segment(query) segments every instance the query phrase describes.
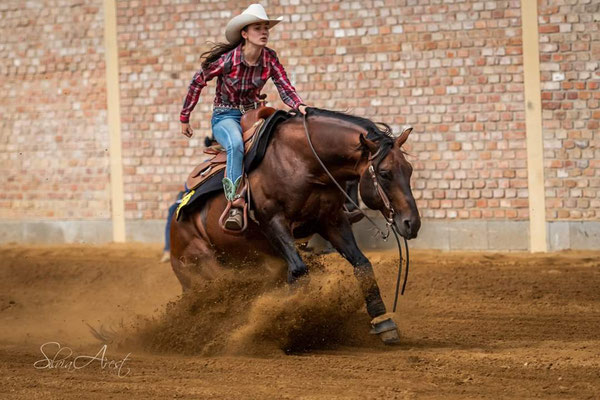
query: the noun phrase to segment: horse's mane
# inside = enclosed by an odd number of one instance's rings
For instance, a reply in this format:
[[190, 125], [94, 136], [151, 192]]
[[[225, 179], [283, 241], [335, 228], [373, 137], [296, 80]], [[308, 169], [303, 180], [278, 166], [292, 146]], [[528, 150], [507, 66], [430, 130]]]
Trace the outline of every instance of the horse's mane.
[[379, 122], [373, 122], [372, 120], [354, 115], [342, 112], [324, 109], [310, 107], [309, 110], [310, 115], [314, 115], [335, 118], [352, 123], [366, 130], [367, 134], [367, 139], [379, 142], [382, 141], [381, 145], [388, 141], [393, 142], [394, 138], [391, 127], [385, 123]]
[[[371, 120], [366, 118], [337, 111], [315, 108], [312, 107], [307, 109], [307, 113], [310, 115], [322, 116], [336, 118], [356, 125], [366, 130], [367, 133], [366, 138], [378, 143], [380, 150], [376, 158], [373, 162], [376, 168], [393, 146], [394, 142], [394, 137], [390, 126], [381, 122], [374, 122]], [[365, 149], [365, 154], [367, 154]]]

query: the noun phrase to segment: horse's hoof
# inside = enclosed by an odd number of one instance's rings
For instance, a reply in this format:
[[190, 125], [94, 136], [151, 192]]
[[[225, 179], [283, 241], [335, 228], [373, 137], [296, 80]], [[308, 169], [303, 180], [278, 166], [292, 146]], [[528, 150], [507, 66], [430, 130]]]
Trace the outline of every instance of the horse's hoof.
[[387, 331], [382, 333], [378, 335], [382, 342], [386, 345], [395, 345], [400, 343], [400, 338], [397, 330], [395, 329], [396, 330]]
[[372, 322], [372, 328], [369, 334], [377, 334], [384, 344], [388, 345], [399, 344], [400, 340], [396, 324], [391, 318], [388, 318], [378, 322]]

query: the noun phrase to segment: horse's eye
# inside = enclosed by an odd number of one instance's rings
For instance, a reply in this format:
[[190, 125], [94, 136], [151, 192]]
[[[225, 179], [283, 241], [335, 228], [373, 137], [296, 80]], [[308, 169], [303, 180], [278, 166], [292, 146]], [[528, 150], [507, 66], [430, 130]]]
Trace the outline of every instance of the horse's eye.
[[380, 177], [387, 180], [391, 179], [391, 175], [390, 171], [384, 170], [380, 170], [379, 173]]

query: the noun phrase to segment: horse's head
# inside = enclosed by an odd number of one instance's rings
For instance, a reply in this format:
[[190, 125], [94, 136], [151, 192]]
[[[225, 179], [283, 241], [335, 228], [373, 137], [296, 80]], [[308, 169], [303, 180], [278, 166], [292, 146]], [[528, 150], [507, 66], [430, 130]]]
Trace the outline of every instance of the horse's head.
[[412, 167], [407, 160], [401, 147], [407, 140], [413, 128], [409, 128], [404, 130], [398, 138], [386, 137], [381, 138], [377, 141], [369, 140], [361, 133], [360, 140], [362, 147], [369, 152], [369, 161], [368, 166], [360, 177], [360, 192], [362, 199], [366, 206], [372, 209], [381, 211], [388, 221], [394, 223], [399, 233], [408, 240], [416, 237], [421, 224], [419, 213], [410, 186], [410, 179], [412, 172]]

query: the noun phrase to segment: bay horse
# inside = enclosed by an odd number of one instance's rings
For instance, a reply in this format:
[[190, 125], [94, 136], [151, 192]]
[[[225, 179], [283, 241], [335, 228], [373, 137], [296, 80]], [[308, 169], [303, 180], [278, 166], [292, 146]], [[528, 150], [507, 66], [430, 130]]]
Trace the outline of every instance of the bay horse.
[[371, 209], [380, 211], [404, 238], [411, 239], [417, 236], [421, 222], [410, 184], [412, 169], [401, 148], [413, 128], [406, 129], [396, 139], [387, 125], [344, 113], [308, 107], [305, 116], [299, 114], [275, 126], [263, 159], [257, 167], [247, 175], [251, 193], [251, 204], [257, 223], [250, 220], [247, 228], [241, 236], [226, 234], [219, 226], [218, 220], [227, 203], [222, 192], [189, 211], [178, 221], [174, 218], [171, 225], [171, 265], [184, 290], [188, 290], [196, 277], [210, 279], [216, 277], [220, 268], [255, 259], [262, 254], [282, 258], [287, 264], [287, 282], [292, 285], [309, 272], [296, 247], [295, 240], [308, 237], [317, 233], [330, 242], [333, 246], [353, 267], [373, 325], [371, 332], [377, 334], [386, 344], [398, 342], [397, 328], [392, 318], [386, 318], [386, 309], [370, 262], [357, 245], [347, 213], [344, 208], [345, 197], [319, 163], [311, 147], [329, 170], [332, 177], [343, 186], [348, 181], [359, 180], [359, 190], [364, 204]]

